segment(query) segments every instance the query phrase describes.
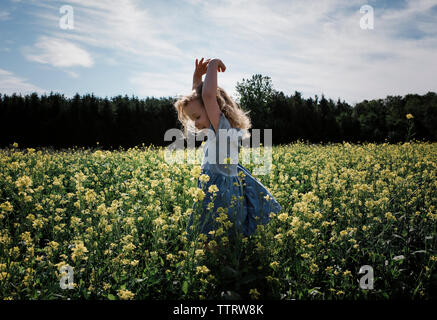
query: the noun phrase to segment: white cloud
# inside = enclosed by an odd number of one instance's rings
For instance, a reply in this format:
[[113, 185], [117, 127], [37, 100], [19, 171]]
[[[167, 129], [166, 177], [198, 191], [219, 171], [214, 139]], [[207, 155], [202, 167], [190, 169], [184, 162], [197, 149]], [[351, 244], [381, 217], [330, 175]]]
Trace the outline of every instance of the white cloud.
[[[233, 1], [217, 2], [207, 2], [202, 6], [200, 15], [204, 16], [205, 20], [220, 26], [221, 33], [219, 37], [212, 37], [211, 45], [225, 62], [231, 62], [228, 72], [243, 71], [251, 74], [260, 73], [272, 77], [275, 88], [290, 93], [301, 91], [307, 96], [324, 93], [325, 97], [340, 98], [353, 103], [365, 99], [379, 98], [387, 95], [413, 93], [425, 93], [430, 90], [436, 91], [434, 78], [437, 70], [433, 57], [437, 56], [437, 21], [426, 23], [430, 37], [421, 40], [397, 38], [393, 35], [398, 31], [398, 25], [413, 26], [417, 24], [417, 13], [425, 14], [437, 1], [422, 0], [416, 7], [416, 1], [410, 1], [405, 8], [383, 11], [374, 4], [375, 16], [375, 30], [361, 30], [358, 24], [362, 15], [359, 11], [363, 1], [350, 1], [342, 0], [309, 2], [305, 1]], [[392, 20], [395, 11], [401, 20]], [[224, 44], [228, 47], [226, 51], [220, 47]]]
[[[211, 1], [187, 0], [183, 3], [143, 2], [138, 0], [100, 1], [72, 0], [62, 2], [74, 7], [74, 30], [67, 31], [59, 29], [59, 1], [34, 2], [41, 8], [34, 13], [42, 20], [50, 39], [79, 44], [74, 46], [84, 51], [92, 52], [95, 59], [109, 65], [121, 64], [126, 73], [138, 69], [128, 78], [140, 95], [169, 96], [189, 92], [195, 57], [217, 57], [222, 59], [228, 68], [225, 74], [219, 74], [219, 83], [232, 95], [237, 82], [256, 73], [271, 76], [275, 88], [289, 94], [296, 90], [308, 97], [324, 93], [327, 98], [340, 98], [352, 103], [365, 99], [380, 98], [388, 95], [436, 91], [435, 78], [437, 67], [434, 60], [437, 55], [437, 20], [433, 19], [429, 10], [437, 4], [436, 0], [408, 0], [405, 6], [387, 9], [379, 6], [377, 1], [368, 1], [374, 8], [375, 30], [360, 30], [359, 23], [362, 16], [359, 9], [367, 1], [355, 0], [305, 1], [217, 0]], [[42, 44], [31, 53], [33, 61], [53, 64], [68, 61], [75, 65], [87, 64], [86, 54], [77, 51], [73, 56], [59, 56]], [[420, 37], [406, 37], [410, 29], [417, 29], [425, 34]]]
[[[188, 63], [183, 66], [184, 72], [163, 73], [159, 72], [137, 72], [129, 77], [129, 82], [133, 85], [132, 89], [136, 95], [142, 96], [169, 97], [167, 96], [175, 97], [191, 93], [192, 87], [192, 71]], [[248, 78], [251, 75], [234, 72], [228, 72], [218, 73], [219, 86], [223, 88], [226, 92], [235, 98], [235, 91], [234, 91], [236, 83], [244, 77]]]
[[67, 74], [73, 78], [78, 78], [79, 76], [80, 75], [76, 72], [69, 70], [64, 70]]
[[14, 93], [28, 94], [34, 92], [38, 92], [36, 93], [42, 94], [46, 92], [46, 90], [40, 88], [32, 84], [28, 83], [26, 79], [18, 77], [11, 72], [0, 68], [0, 94], [6, 94], [10, 95]]
[[76, 66], [91, 67], [94, 63], [90, 54], [79, 46], [71, 42], [61, 39], [41, 36], [32, 48], [25, 48], [24, 51], [25, 56], [28, 60], [44, 64], [49, 64], [55, 67], [69, 67]]
[[134, 90], [138, 95], [160, 97], [176, 96], [180, 94], [188, 94], [191, 90], [190, 76], [184, 73], [172, 74], [161, 73], [143, 72], [138, 72], [131, 76], [129, 80], [132, 85]]
[[165, 11], [159, 16], [154, 15], [145, 7], [143, 2], [136, 0], [101, 0], [97, 1], [77, 0], [70, 0], [62, 2], [72, 6], [74, 10], [74, 32], [67, 32], [56, 27], [60, 17], [58, 4], [49, 5], [50, 1], [38, 6], [49, 7], [53, 10], [38, 11], [34, 13], [45, 25], [54, 37], [77, 41], [89, 46], [111, 50], [113, 55], [122, 55], [128, 59], [137, 58], [138, 60], [146, 58], [154, 58], [176, 60], [181, 56], [188, 56], [174, 43], [173, 38], [178, 38], [178, 31], [171, 28], [173, 17], [166, 16]]

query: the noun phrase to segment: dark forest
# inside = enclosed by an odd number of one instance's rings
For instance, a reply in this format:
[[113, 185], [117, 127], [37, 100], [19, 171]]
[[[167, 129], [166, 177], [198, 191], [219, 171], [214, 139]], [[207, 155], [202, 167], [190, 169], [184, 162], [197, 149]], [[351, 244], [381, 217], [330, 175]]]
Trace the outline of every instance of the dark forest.
[[[287, 144], [297, 140], [302, 140], [311, 143], [335, 143], [344, 141], [354, 143], [368, 142], [381, 143], [395, 143], [412, 140], [437, 141], [437, 95], [433, 91], [423, 95], [411, 94], [403, 96], [388, 96], [383, 99], [365, 100], [352, 106], [344, 101], [327, 99], [324, 96], [304, 99], [300, 92], [296, 91], [291, 96], [275, 90], [269, 77], [257, 74], [236, 84], [238, 102], [243, 110], [248, 111], [252, 122], [252, 127], [262, 129], [271, 128], [273, 135], [273, 145]], [[93, 94], [77, 95], [70, 99], [61, 94], [52, 92], [48, 95], [29, 94], [24, 96], [15, 94], [9, 95], [0, 94], [0, 147], [7, 147], [16, 142], [22, 147], [50, 147], [56, 149], [76, 147], [111, 149], [120, 148], [127, 148], [144, 145], [165, 146], [171, 143], [164, 141], [164, 133], [170, 128], [181, 128], [173, 103], [177, 97], [168, 97], [139, 99], [135, 97], [121, 96], [101, 98]]]

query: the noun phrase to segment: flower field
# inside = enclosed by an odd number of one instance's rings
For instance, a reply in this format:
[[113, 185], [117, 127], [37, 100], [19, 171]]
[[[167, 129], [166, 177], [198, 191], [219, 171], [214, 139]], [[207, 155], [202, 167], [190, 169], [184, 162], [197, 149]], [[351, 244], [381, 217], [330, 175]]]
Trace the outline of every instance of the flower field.
[[[233, 226], [222, 209], [212, 240], [206, 244], [204, 235], [188, 242], [186, 227], [194, 203], [204, 199], [205, 193], [197, 187], [197, 178], [204, 182], [209, 178], [202, 175], [197, 164], [166, 164], [163, 148], [152, 147], [113, 151], [74, 149], [59, 151], [22, 149], [16, 144], [0, 152], [0, 298], [7, 299], [285, 299], [428, 299], [437, 297], [437, 231], [437, 143], [412, 142], [401, 144], [351, 144], [309, 145], [301, 142], [273, 147], [272, 171], [267, 175], [254, 176], [268, 188], [283, 208], [281, 214], [273, 215], [269, 224], [262, 226], [251, 237], [227, 237]], [[67, 275], [62, 266], [71, 266], [73, 279], [67, 289], [61, 285]], [[362, 266], [371, 266], [373, 278], [363, 282], [364, 273], [359, 273]], [[243, 164], [252, 173], [255, 164]]]

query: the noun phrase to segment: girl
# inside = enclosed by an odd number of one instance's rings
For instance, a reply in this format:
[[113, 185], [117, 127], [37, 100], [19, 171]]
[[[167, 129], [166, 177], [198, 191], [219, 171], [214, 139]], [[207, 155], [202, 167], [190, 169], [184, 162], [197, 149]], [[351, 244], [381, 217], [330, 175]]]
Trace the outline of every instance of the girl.
[[[226, 67], [220, 59], [209, 59], [204, 62], [202, 57], [199, 63], [196, 58], [196, 66], [193, 78], [193, 90], [190, 94], [179, 99], [175, 104], [179, 119], [184, 128], [185, 137], [188, 129], [192, 130], [194, 122], [194, 132], [208, 128], [208, 138], [204, 146], [204, 156], [201, 168], [201, 174], [196, 185], [203, 190], [205, 194], [204, 200], [197, 205], [201, 208], [196, 210], [197, 201], [193, 205], [193, 212], [190, 217], [187, 229], [190, 240], [197, 232], [204, 233], [210, 240], [218, 225], [217, 221], [223, 223], [226, 218], [232, 223], [230, 230], [238, 231], [245, 236], [253, 234], [256, 230], [256, 225], [269, 223], [271, 212], [276, 214], [281, 211], [281, 206], [273, 197], [269, 191], [238, 162], [238, 153], [236, 163], [229, 163], [231, 145], [240, 152], [242, 139], [248, 136], [247, 131], [251, 126], [250, 120], [246, 114], [228, 95], [223, 89], [217, 86], [217, 73], [226, 71]], [[230, 137], [226, 136], [226, 149], [220, 146], [219, 141], [228, 130], [238, 133]], [[202, 77], [206, 72], [205, 80], [202, 84]]]

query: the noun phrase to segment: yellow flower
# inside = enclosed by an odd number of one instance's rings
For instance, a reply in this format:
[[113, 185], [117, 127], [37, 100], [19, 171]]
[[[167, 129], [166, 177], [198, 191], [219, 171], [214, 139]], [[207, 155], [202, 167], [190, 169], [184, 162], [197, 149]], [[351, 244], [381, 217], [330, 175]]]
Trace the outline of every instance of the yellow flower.
[[47, 244], [54, 250], [57, 250], [58, 246], [59, 248], [59, 243], [55, 242], [56, 241], [52, 241]]
[[274, 262], [270, 263], [270, 267], [275, 270], [277, 270], [278, 266], [279, 268], [279, 263], [276, 261], [272, 261]]
[[210, 201], [212, 202], [209, 202], [207, 206], [207, 210], [211, 210], [214, 206], [215, 205], [214, 202]]
[[136, 247], [133, 243], [129, 243], [123, 246], [123, 251], [128, 252], [132, 252]]
[[122, 289], [118, 291], [118, 296], [123, 300], [129, 300], [133, 299], [135, 295], [130, 291], [128, 290], [122, 290]]
[[208, 190], [209, 193], [214, 193], [219, 191], [218, 187], [214, 184], [210, 186]]
[[194, 202], [201, 201], [204, 199], [205, 195], [204, 191], [200, 188], [196, 187], [192, 187], [189, 189], [189, 193], [192, 195], [193, 199]]
[[15, 183], [16, 187], [19, 189], [29, 188], [33, 183], [31, 178], [27, 176], [21, 176], [23, 177], [19, 177]]
[[174, 255], [172, 254], [167, 254], [166, 258], [169, 262], [170, 261], [174, 260]]
[[223, 213], [220, 213], [218, 217], [216, 219], [217, 222], [220, 223], [224, 223], [228, 218], [227, 214], [226, 214], [222, 212]]
[[219, 229], [215, 230], [215, 234], [217, 237], [223, 234], [224, 234], [224, 232], [223, 228], [219, 227], [221, 228], [217, 228]]
[[254, 298], [255, 300], [259, 298], [260, 294], [256, 288], [252, 289], [249, 290], [249, 294], [253, 300]]
[[76, 200], [78, 201], [74, 202], [74, 206], [78, 209], [80, 209], [80, 200]]
[[309, 258], [311, 256], [307, 253], [302, 254], [300, 255], [305, 259]]
[[415, 118], [414, 117], [411, 113], [407, 113], [409, 114], [406, 114], [406, 118], [409, 119]]
[[273, 237], [279, 242], [282, 243], [282, 240], [283, 234], [279, 233]]
[[195, 256], [198, 257], [202, 257], [204, 254], [204, 250], [202, 249], [199, 249], [195, 250]]
[[0, 205], [0, 209], [4, 210], [2, 211], [10, 212], [14, 209], [13, 208], [12, 204], [8, 201], [5, 202]]
[[5, 280], [9, 278], [9, 274], [6, 272], [0, 272], [0, 281]]
[[18, 148], [18, 143], [14, 142], [12, 146], [15, 148]]
[[196, 269], [196, 274], [206, 274], [210, 272], [210, 270], [205, 266], [197, 266]]
[[105, 205], [104, 203], [100, 205], [97, 208], [97, 213], [102, 214], [100, 215], [106, 216], [107, 214], [107, 210]]
[[283, 213], [281, 214], [280, 214], [277, 216], [280, 221], [285, 222], [288, 218], [288, 213]]
[[82, 258], [83, 260], [87, 260], [89, 258], [84, 256], [88, 251], [86, 247], [84, 245], [82, 241], [78, 241], [75, 246], [76, 247], [72, 248], [73, 253], [72, 254], [72, 260], [75, 261], [79, 258], [79, 259]]
[[191, 175], [195, 178], [198, 178], [200, 176], [201, 172], [201, 167], [199, 166], [194, 166], [196, 167], [192, 168], [191, 173], [190, 171]]
[[391, 212], [387, 212], [385, 215], [386, 219], [389, 220], [396, 221], [396, 218]]
[[200, 181], [204, 183], [208, 182], [210, 179], [210, 177], [206, 174], [202, 174], [199, 178]]
[[224, 228], [227, 229], [231, 228], [233, 224], [232, 222], [228, 221], [227, 221], [223, 223]]
[[88, 189], [85, 194], [85, 199], [87, 202], [88, 203], [92, 203], [96, 198], [96, 194], [93, 190], [89, 189]]
[[153, 224], [156, 226], [160, 226], [164, 224], [165, 222], [165, 220], [163, 218], [159, 217], [153, 220]]
[[318, 265], [314, 263], [312, 263], [310, 267], [310, 272], [313, 273], [317, 272], [319, 269]]
[[179, 255], [183, 257], [187, 257], [188, 256], [188, 252], [186, 251], [182, 251], [182, 250], [178, 252]]
[[20, 236], [22, 240], [26, 242], [26, 245], [28, 245], [32, 243], [32, 239], [30, 234], [31, 233], [27, 231], [23, 233]]
[[227, 236], [225, 236], [221, 238], [221, 241], [223, 245], [226, 245], [227, 244], [229, 240]]

